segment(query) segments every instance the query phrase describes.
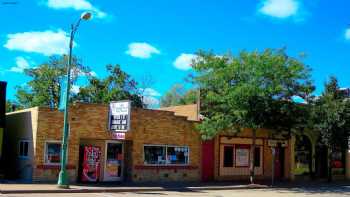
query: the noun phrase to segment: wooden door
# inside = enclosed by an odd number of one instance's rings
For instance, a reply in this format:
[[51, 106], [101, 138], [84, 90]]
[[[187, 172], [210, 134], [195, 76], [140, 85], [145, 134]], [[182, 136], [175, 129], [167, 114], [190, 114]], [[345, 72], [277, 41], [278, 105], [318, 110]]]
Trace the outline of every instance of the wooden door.
[[210, 181], [214, 179], [214, 140], [208, 140], [202, 142], [202, 181]]

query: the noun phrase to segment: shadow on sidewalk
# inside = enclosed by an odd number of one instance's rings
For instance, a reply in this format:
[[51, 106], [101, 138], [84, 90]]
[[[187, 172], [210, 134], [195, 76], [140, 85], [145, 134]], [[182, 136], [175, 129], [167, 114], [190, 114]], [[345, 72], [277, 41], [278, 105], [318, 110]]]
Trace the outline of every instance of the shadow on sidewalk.
[[297, 193], [321, 194], [329, 193], [332, 194], [336, 193], [341, 194], [345, 194], [346, 192], [349, 196], [350, 194], [350, 182], [348, 181], [338, 181], [328, 182], [325, 180], [316, 180], [312, 181], [300, 181], [285, 183], [277, 183], [274, 187], [270, 188], [273, 189], [280, 193], [290, 192]]

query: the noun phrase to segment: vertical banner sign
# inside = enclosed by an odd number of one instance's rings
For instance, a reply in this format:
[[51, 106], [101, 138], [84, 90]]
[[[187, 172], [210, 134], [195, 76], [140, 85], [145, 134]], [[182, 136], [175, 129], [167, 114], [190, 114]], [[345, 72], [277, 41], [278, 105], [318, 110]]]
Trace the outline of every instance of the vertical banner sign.
[[131, 109], [130, 101], [118, 101], [116, 102], [111, 102], [109, 108], [109, 130], [113, 132], [125, 132], [129, 131], [130, 127], [130, 107]]
[[59, 103], [58, 110], [62, 112], [65, 110], [67, 100], [66, 102], [66, 95], [67, 81], [67, 77], [63, 77], [62, 79], [61, 77], [60, 86], [60, 98]]

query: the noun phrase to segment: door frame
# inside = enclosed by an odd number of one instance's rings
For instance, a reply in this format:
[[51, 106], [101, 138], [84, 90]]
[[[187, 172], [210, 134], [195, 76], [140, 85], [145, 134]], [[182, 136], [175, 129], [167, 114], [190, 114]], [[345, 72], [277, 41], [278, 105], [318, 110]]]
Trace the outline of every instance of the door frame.
[[[124, 177], [123, 178], [124, 168], [124, 145], [123, 141], [115, 140], [106, 140], [105, 143], [105, 155], [104, 161], [103, 178], [103, 182], [109, 182], [118, 181], [122, 181]], [[121, 153], [123, 156], [123, 160], [121, 162], [121, 173], [120, 177], [117, 178], [119, 179], [113, 180], [106, 180], [106, 174], [107, 158], [107, 151], [108, 145], [109, 143], [114, 144], [121, 144], [122, 148], [122, 153]]]

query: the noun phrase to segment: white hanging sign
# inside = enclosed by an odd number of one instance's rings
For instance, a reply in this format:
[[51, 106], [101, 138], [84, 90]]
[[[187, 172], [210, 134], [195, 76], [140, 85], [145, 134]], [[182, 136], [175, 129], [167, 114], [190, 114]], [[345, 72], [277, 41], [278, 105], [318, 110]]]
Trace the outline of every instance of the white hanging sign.
[[115, 132], [125, 132], [129, 131], [130, 127], [130, 117], [131, 105], [130, 101], [126, 100], [128, 101], [119, 101], [111, 102], [109, 106], [109, 130]]

